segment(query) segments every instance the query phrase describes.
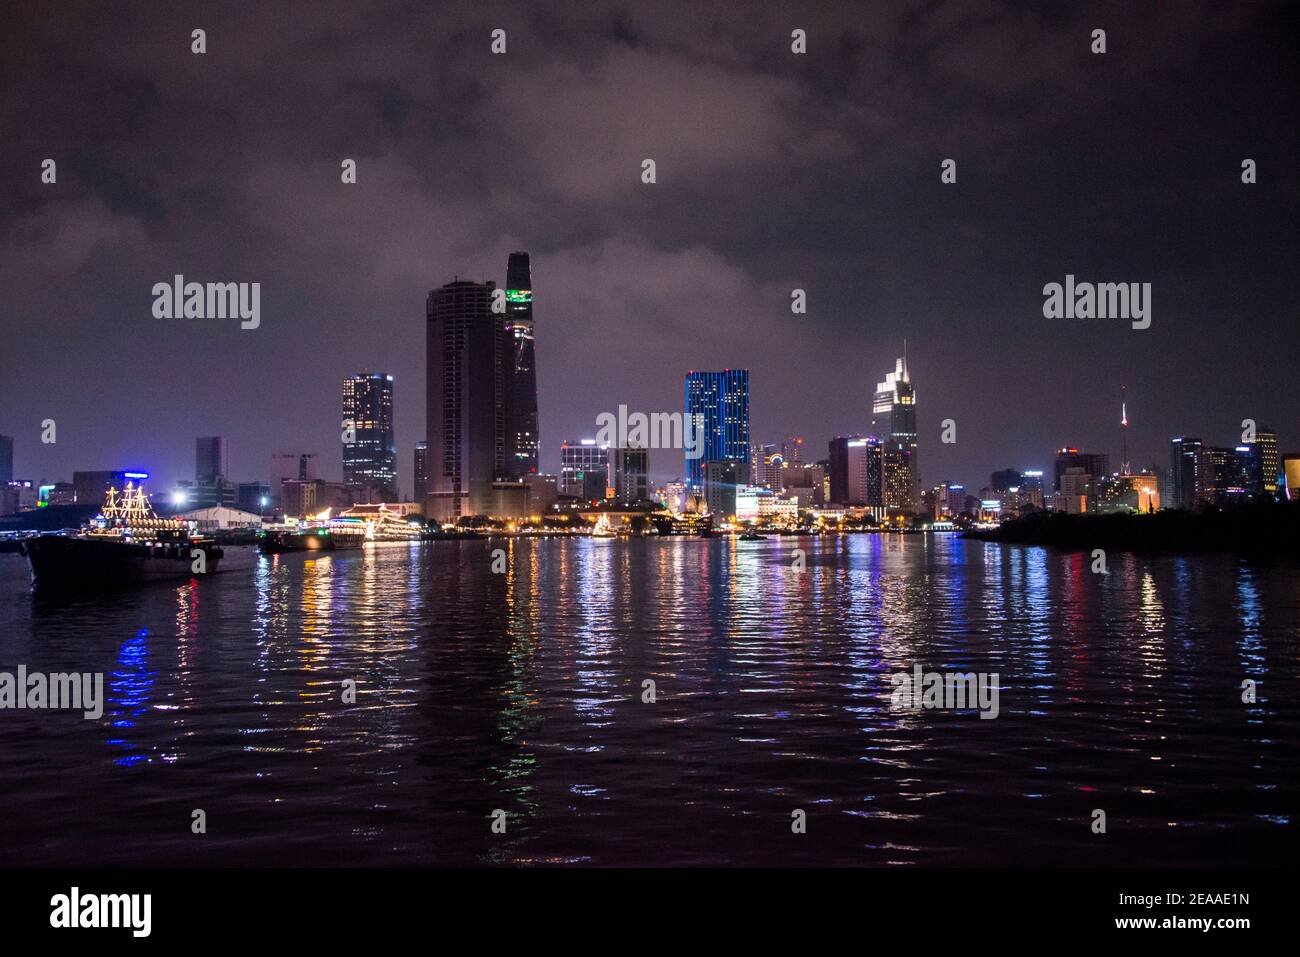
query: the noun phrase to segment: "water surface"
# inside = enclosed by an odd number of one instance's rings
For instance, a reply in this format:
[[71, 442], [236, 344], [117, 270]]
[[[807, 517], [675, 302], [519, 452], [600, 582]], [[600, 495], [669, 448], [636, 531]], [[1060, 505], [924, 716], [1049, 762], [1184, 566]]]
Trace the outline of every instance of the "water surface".
[[[462, 541], [379, 547], [349, 554], [261, 556], [233, 548], [219, 574], [187, 584], [51, 602], [31, 597], [22, 560], [0, 554], [0, 670], [105, 671], [106, 713], [96, 722], [68, 712], [0, 711], [0, 865], [480, 865], [513, 864], [683, 865], [1290, 864], [1296, 847], [1300, 563], [1259, 564], [1235, 557], [1110, 557], [1108, 576], [1093, 575], [1090, 556], [937, 537], [864, 535], [748, 542], [708, 539]], [[1000, 716], [982, 721], [974, 711], [891, 711], [888, 675], [920, 664], [933, 671], [998, 672]], [[510, 572], [492, 574], [490, 548], [508, 549]], [[193, 809], [206, 811], [208, 833], [191, 833]], [[807, 812], [807, 834], [791, 833], [793, 810]], [[1245, 678], [1258, 681], [1257, 703], [1241, 702]], [[1092, 833], [1092, 811], [1106, 811], [1107, 834]], [[491, 833], [493, 810], [506, 811], [506, 834]], [[793, 548], [806, 550], [806, 570], [791, 569]], [[347, 679], [357, 682], [357, 703], [342, 702]], [[655, 703], [642, 702], [646, 679], [655, 682]]]

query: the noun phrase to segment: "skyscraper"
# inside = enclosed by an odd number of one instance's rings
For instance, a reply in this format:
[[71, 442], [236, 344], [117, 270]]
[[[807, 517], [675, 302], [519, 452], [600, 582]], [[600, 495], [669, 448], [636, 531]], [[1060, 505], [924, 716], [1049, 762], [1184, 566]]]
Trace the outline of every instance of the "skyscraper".
[[413, 501], [423, 506], [428, 490], [428, 442], [421, 441], [416, 444], [413, 458], [414, 462], [413, 487]]
[[697, 494], [702, 493], [704, 484], [704, 462], [730, 461], [738, 465], [738, 475], [744, 476], [750, 473], [749, 396], [749, 370], [738, 369], [715, 372], [689, 372], [685, 378], [685, 403], [687, 416], [702, 437], [702, 455], [698, 458], [686, 458], [687, 483], [690, 491]]
[[1282, 469], [1278, 451], [1276, 432], [1268, 429], [1258, 429], [1254, 442], [1244, 443], [1251, 446], [1257, 458], [1263, 493], [1272, 496], [1276, 494]]
[[615, 500], [624, 505], [649, 501], [648, 473], [648, 453], [646, 449], [638, 446], [611, 449], [611, 478], [610, 485], [615, 491]]
[[829, 447], [829, 472], [831, 501], [836, 504], [854, 506], [879, 506], [884, 504], [883, 470], [884, 466], [884, 450], [881, 440], [874, 436], [852, 436], [832, 438]]
[[0, 484], [5, 484], [13, 479], [13, 440], [11, 436], [0, 435]]
[[227, 442], [223, 436], [196, 438], [196, 453], [195, 482], [199, 485], [211, 486], [226, 479], [229, 475]]
[[606, 446], [598, 445], [594, 439], [586, 439], [579, 441], [566, 441], [561, 444], [561, 468], [558, 485], [558, 494], [588, 500], [603, 499], [609, 484], [610, 449]]
[[493, 500], [493, 481], [500, 476], [504, 463], [503, 368], [505, 320], [491, 311], [495, 284], [456, 280], [430, 292], [426, 303], [428, 488], [425, 512], [430, 519], [443, 520], [491, 512]]
[[510, 352], [506, 364], [506, 386], [505, 391], [506, 421], [505, 478], [517, 479], [538, 470], [538, 414], [531, 270], [529, 253], [515, 252], [509, 256], [506, 280], [506, 336]]
[[1071, 447], [1063, 447], [1057, 451], [1054, 467], [1054, 491], [1062, 491], [1061, 478], [1070, 468], [1079, 468], [1094, 481], [1107, 477], [1109, 473], [1109, 456], [1104, 453], [1087, 453]]
[[395, 445], [393, 422], [393, 377], [388, 374], [363, 372], [346, 378], [343, 383], [342, 410], [344, 423], [351, 423], [351, 429], [344, 437], [342, 454], [344, 482], [349, 485], [378, 489], [386, 496], [391, 496], [396, 492]]
[[1172, 508], [1192, 508], [1204, 497], [1207, 484], [1207, 464], [1204, 457], [1202, 440], [1196, 438], [1180, 437], [1171, 440], [1171, 457], [1169, 481], [1170, 496], [1166, 506]]
[[915, 508], [920, 499], [920, 484], [917, 442], [918, 438], [914, 388], [911, 384], [905, 356], [896, 360], [895, 370], [887, 374], [883, 382], [877, 384], [872, 407], [873, 415], [885, 417], [881, 424], [888, 430], [883, 443], [883, 482], [884, 506], [908, 509]]

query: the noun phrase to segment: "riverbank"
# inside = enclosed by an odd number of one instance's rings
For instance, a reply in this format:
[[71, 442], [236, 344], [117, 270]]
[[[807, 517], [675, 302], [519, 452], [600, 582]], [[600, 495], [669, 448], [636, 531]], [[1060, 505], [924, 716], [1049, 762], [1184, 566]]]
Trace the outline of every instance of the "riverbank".
[[1237, 552], [1300, 555], [1300, 500], [1284, 503], [1256, 503], [1225, 507], [1210, 507], [1199, 511], [1167, 510], [1146, 514], [1068, 514], [1053, 512], [1039, 512], [1003, 523], [998, 528], [967, 531], [966, 538], [1014, 544], [1048, 546], [1064, 549], [1118, 548], [1139, 551]]

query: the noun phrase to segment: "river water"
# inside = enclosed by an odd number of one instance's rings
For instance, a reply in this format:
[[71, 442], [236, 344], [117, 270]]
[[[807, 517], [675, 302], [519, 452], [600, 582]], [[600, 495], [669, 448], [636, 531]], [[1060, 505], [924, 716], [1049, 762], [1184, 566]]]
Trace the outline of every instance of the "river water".
[[[1233, 556], [1157, 557], [1110, 554], [1108, 575], [1093, 574], [1091, 556], [933, 536], [856, 535], [818, 538], [461, 541], [372, 547], [363, 552], [265, 557], [232, 548], [219, 574], [179, 585], [52, 601], [30, 595], [22, 559], [0, 554], [0, 671], [104, 672], [106, 703], [97, 721], [69, 711], [0, 710], [0, 865], [103, 865], [1215, 865], [1291, 863], [1297, 844], [1300, 690], [1300, 562], [1257, 563]], [[998, 713], [891, 708], [892, 673], [924, 671], [998, 674]], [[507, 571], [493, 573], [493, 548], [507, 551]], [[1256, 701], [1243, 703], [1243, 680], [1256, 681]], [[203, 810], [207, 833], [193, 834], [194, 811]]]

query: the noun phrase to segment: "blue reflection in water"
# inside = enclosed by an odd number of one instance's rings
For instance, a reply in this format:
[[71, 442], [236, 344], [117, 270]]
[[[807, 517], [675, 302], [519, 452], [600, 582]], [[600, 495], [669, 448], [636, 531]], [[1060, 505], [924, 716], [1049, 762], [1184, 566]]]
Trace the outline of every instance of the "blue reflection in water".
[[[136, 727], [136, 719], [149, 710], [149, 693], [154, 684], [155, 672], [148, 670], [147, 629], [141, 629], [121, 645], [117, 659], [119, 668], [109, 673], [106, 708], [112, 727], [124, 729]], [[114, 758], [114, 763], [123, 766], [132, 766], [150, 759], [125, 737], [107, 739], [107, 744], [131, 753]]]
[[1241, 630], [1237, 650], [1243, 671], [1250, 677], [1261, 680], [1267, 670], [1265, 652], [1261, 632], [1263, 614], [1260, 598], [1253, 569], [1244, 561], [1239, 567], [1236, 584], [1236, 611]]

